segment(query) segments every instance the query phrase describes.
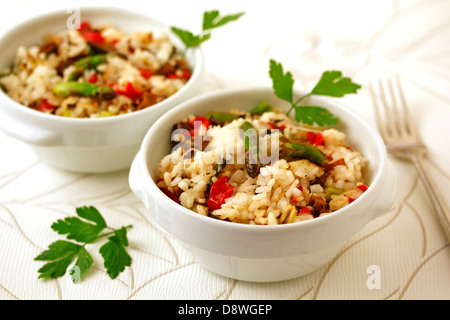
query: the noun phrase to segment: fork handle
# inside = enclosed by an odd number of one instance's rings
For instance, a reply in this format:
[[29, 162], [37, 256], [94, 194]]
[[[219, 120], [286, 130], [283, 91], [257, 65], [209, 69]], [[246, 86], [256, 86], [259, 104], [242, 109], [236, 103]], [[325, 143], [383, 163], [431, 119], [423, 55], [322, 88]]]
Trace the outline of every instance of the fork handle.
[[429, 173], [426, 168], [423, 161], [424, 154], [422, 152], [411, 157], [418, 171], [420, 177], [425, 186], [425, 188], [434, 206], [443, 228], [448, 241], [450, 242], [450, 212], [442, 196], [442, 195], [434, 181], [431, 179]]

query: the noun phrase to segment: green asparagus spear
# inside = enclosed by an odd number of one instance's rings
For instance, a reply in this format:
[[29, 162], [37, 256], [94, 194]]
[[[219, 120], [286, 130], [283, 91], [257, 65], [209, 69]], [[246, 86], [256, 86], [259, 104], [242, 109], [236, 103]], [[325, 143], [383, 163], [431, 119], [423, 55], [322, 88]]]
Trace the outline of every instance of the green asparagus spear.
[[255, 107], [248, 112], [253, 115], [258, 114], [262, 114], [269, 111], [272, 111], [273, 108], [266, 102], [264, 101], [260, 103]]
[[103, 54], [98, 54], [96, 55], [88, 56], [80, 59], [75, 62], [74, 66], [78, 68], [89, 69], [94, 69], [99, 65], [107, 62], [107, 55]]
[[117, 96], [114, 90], [108, 86], [100, 86], [86, 82], [69, 81], [67, 82], [63, 82], [58, 84], [53, 88], [53, 92], [59, 97], [63, 97], [71, 95], [75, 95], [89, 97], [98, 97], [103, 100], [109, 100]]
[[284, 143], [282, 149], [282, 157], [292, 159], [307, 159], [319, 165], [323, 165], [325, 160], [325, 156], [319, 149], [314, 146], [310, 144], [304, 143]]
[[246, 169], [247, 173], [250, 177], [255, 178], [259, 173], [261, 165], [259, 158], [258, 138], [258, 134], [254, 126], [250, 122], [246, 121], [239, 127], [243, 130], [244, 135], [243, 136], [245, 145], [246, 155], [245, 159], [246, 163]]
[[237, 114], [222, 112], [209, 112], [207, 116], [207, 117], [210, 121], [213, 120], [218, 123], [221, 124], [225, 123], [230, 122], [238, 118], [240, 116]]

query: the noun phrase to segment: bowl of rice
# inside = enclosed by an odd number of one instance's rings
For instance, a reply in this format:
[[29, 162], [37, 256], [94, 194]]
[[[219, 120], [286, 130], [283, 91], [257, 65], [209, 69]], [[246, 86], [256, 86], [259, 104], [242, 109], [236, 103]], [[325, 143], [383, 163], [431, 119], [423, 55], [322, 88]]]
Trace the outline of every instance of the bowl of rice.
[[182, 42], [171, 31], [169, 26], [146, 15], [118, 8], [103, 8], [89, 7], [70, 12], [64, 10], [47, 13], [28, 20], [5, 32], [0, 39], [0, 129], [11, 136], [29, 145], [40, 160], [53, 167], [78, 172], [110, 172], [129, 168], [146, 132], [154, 121], [177, 104], [199, 93], [203, 72], [203, 54], [200, 48], [184, 49]]
[[259, 282], [280, 281], [295, 278], [313, 271], [331, 260], [352, 236], [392, 206], [396, 192], [396, 175], [387, 159], [385, 147], [377, 132], [354, 112], [330, 99], [310, 96], [308, 103], [326, 108], [340, 120], [334, 127], [315, 127], [301, 125], [286, 115], [289, 105], [275, 96], [272, 88], [245, 88], [224, 90], [203, 95], [186, 101], [158, 119], [144, 138], [142, 145], [132, 164], [129, 176], [130, 187], [145, 206], [152, 219], [187, 248], [199, 264], [212, 272], [235, 279]]

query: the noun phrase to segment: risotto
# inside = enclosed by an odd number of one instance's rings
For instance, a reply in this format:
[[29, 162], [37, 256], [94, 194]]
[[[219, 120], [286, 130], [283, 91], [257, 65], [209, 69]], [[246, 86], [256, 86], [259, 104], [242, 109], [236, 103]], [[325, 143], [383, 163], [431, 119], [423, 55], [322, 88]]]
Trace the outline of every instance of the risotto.
[[299, 124], [280, 111], [270, 107], [267, 112], [244, 112], [232, 109], [230, 113], [212, 112], [205, 116], [190, 115], [175, 125], [171, 138], [173, 145], [172, 152], [164, 157], [159, 164], [159, 178], [156, 184], [166, 195], [183, 206], [203, 215], [222, 220], [246, 224], [271, 225], [293, 223], [315, 218], [331, 213], [344, 207], [362, 195], [368, 188], [364, 182], [363, 169], [367, 160], [346, 142], [346, 135], [333, 127], [321, 130]]
[[182, 55], [164, 33], [146, 32], [136, 32], [127, 34], [111, 25], [92, 26], [85, 20], [78, 29], [68, 30], [46, 36], [42, 44], [29, 47], [20, 46], [11, 68], [0, 73], [0, 87], [14, 100], [26, 106], [44, 113], [67, 117], [82, 118], [95, 118], [125, 114], [149, 107], [171, 96], [183, 87], [190, 77], [190, 72]]

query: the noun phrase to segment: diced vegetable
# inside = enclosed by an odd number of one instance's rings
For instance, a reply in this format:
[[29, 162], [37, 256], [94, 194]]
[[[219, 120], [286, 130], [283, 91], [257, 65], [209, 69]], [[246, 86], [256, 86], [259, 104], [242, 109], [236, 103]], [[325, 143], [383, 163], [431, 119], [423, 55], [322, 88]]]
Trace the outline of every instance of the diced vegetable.
[[240, 128], [243, 130], [244, 136], [243, 135], [246, 153], [246, 169], [247, 173], [250, 177], [255, 178], [259, 174], [261, 165], [259, 160], [258, 139], [258, 134], [254, 126], [249, 121], [244, 121]]
[[213, 210], [220, 209], [223, 203], [224, 204], [226, 199], [232, 196], [233, 190], [237, 188], [233, 186], [228, 183], [228, 176], [224, 176], [219, 179], [211, 186], [208, 203], [208, 209]]
[[107, 55], [103, 54], [96, 54], [98, 55], [93, 55], [82, 58], [78, 60], [74, 63], [74, 66], [78, 68], [89, 69], [94, 69], [98, 66], [102, 64], [107, 63]]
[[323, 165], [325, 159], [325, 155], [318, 149], [314, 146], [310, 144], [304, 143], [285, 143], [282, 148], [283, 156], [284, 158], [295, 159], [307, 159], [319, 165]]
[[338, 195], [343, 193], [344, 191], [344, 190], [331, 186], [326, 186], [324, 192], [325, 190], [326, 198], [328, 201], [331, 200], [331, 196], [334, 195]]
[[262, 114], [266, 112], [268, 112], [272, 110], [272, 108], [267, 102], [263, 101], [255, 107], [248, 112], [253, 115], [258, 114]]
[[99, 31], [85, 31], [81, 33], [83, 37], [87, 42], [98, 43], [102, 43], [106, 41]]
[[37, 109], [41, 112], [47, 113], [51, 113], [55, 108], [55, 106], [51, 104], [45, 99], [41, 99], [38, 104], [37, 107]]
[[214, 121], [218, 123], [224, 123], [232, 121], [240, 117], [238, 116], [240, 115], [236, 114], [223, 112], [209, 112], [207, 116], [207, 117], [211, 123], [212, 121], [212, 117]]
[[292, 223], [295, 221], [295, 216], [296, 216], [298, 211], [297, 211], [296, 207], [292, 205], [288, 205], [283, 212], [279, 219], [279, 223], [281, 224], [285, 224]]
[[127, 82], [125, 89], [116, 89], [115, 91], [117, 94], [126, 96], [131, 99], [135, 99], [141, 96], [142, 93], [140, 89], [135, 88], [131, 82]]

